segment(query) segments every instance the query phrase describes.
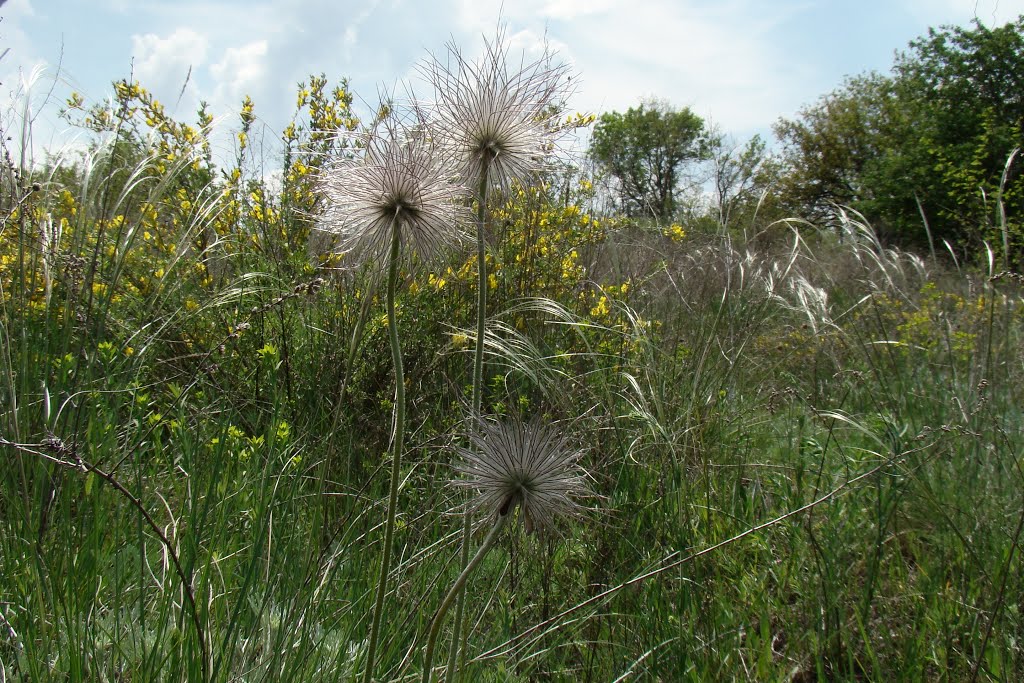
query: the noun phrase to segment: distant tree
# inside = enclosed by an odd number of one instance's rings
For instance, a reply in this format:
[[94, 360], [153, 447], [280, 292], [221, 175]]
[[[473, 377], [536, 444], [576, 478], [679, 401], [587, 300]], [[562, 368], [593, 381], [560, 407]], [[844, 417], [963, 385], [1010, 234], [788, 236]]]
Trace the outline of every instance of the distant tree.
[[[1006, 166], [1014, 149], [1024, 146], [1024, 22], [1024, 18], [992, 30], [975, 21], [973, 28], [944, 27], [910, 43], [908, 50], [897, 56], [891, 76], [869, 74], [848, 79], [840, 88], [800, 111], [794, 120], [779, 120], [774, 131], [782, 143], [787, 170], [783, 195], [796, 211], [803, 206], [813, 219], [827, 214], [830, 203], [851, 205], [866, 214], [888, 241], [913, 246], [926, 245], [925, 219], [936, 241], [945, 239], [968, 250], [978, 248], [983, 240], [1006, 253], [1007, 261], [1024, 257], [1024, 180], [1015, 165]], [[1006, 214], [1004, 234], [995, 199], [1001, 198]]]
[[652, 217], [661, 222], [670, 222], [677, 209], [676, 194], [684, 164], [705, 159], [708, 155], [708, 141], [703, 120], [687, 108], [674, 109], [664, 102], [646, 101], [636, 108], [630, 108], [624, 113], [612, 112], [601, 115], [594, 128], [589, 152], [599, 168], [615, 179], [622, 209], [627, 215]]
[[842, 87], [822, 97], [815, 104], [801, 109], [796, 120], [780, 120], [774, 127], [775, 134], [784, 143], [783, 155], [789, 166], [783, 182], [783, 192], [792, 209], [813, 220], [820, 220], [829, 214], [833, 205], [853, 205], [872, 201], [877, 196], [871, 180], [877, 176], [875, 168], [881, 160], [901, 145], [900, 138], [906, 134], [907, 103], [897, 100], [894, 79], [874, 73], [846, 79]]
[[709, 160], [711, 165], [710, 186], [715, 221], [724, 230], [743, 224], [742, 228], [746, 230], [758, 211], [763, 199], [775, 181], [777, 164], [767, 150], [765, 139], [756, 134], [741, 146], [732, 137], [712, 132], [709, 136]]
[[934, 170], [921, 178], [920, 193], [925, 211], [951, 236], [969, 244], [985, 240], [998, 250], [1003, 239], [994, 199], [1000, 195], [1007, 213], [1007, 248], [1019, 263], [1024, 255], [1024, 179], [1017, 166], [1006, 167], [1011, 151], [1024, 145], [1024, 16], [999, 28], [989, 29], [976, 21], [971, 29], [958, 27], [930, 30], [927, 36], [911, 43], [911, 51], [898, 58], [894, 71], [904, 99], [919, 103], [920, 122], [911, 138], [911, 150]]

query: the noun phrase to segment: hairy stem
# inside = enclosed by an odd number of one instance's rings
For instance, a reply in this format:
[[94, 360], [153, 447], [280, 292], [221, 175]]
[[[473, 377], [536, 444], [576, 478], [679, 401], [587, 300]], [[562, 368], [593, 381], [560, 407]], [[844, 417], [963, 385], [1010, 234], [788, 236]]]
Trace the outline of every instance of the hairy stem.
[[[503, 528], [511, 517], [512, 509], [503, 514], [499, 513], [492, 528], [472, 559], [467, 564], [448, 592], [432, 618], [429, 629], [424, 658], [424, 665], [422, 679], [423, 683], [429, 683], [432, 679], [432, 665], [434, 648], [441, 623], [450, 606], [457, 596], [462, 600], [464, 596], [464, 587], [468, 578], [480, 563], [494, 544]], [[446, 678], [450, 678], [453, 671], [449, 669], [446, 673]], [[456, 633], [456, 643], [458, 634]]]
[[396, 215], [392, 228], [392, 233], [386, 301], [389, 334], [395, 374], [395, 388], [394, 419], [392, 441], [392, 463], [389, 498], [382, 557], [373, 612], [363, 679], [364, 683], [370, 683], [372, 678], [391, 561], [398, 492], [399, 488], [404, 437], [405, 401], [404, 374], [395, 307], [400, 246], [400, 224]]
[[[477, 321], [472, 392], [471, 415], [473, 420], [479, 419], [482, 404], [483, 364], [488, 279], [486, 264], [486, 212], [489, 182], [488, 176], [489, 160], [486, 160], [481, 171], [477, 193], [478, 206], [477, 215], [477, 252], [478, 284]], [[465, 627], [465, 594], [459, 591], [455, 615], [455, 628], [449, 654], [448, 667], [449, 676], [454, 672], [460, 649], [465, 650], [468, 633]], [[461, 564], [464, 570], [468, 566], [472, 524], [471, 515], [465, 514], [462, 539]]]

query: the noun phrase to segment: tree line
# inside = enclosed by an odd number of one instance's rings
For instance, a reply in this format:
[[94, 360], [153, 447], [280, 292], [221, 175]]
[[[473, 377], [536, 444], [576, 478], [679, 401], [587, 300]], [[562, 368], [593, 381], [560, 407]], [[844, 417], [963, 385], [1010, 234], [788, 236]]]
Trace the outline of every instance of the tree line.
[[863, 213], [887, 243], [907, 248], [975, 256], [989, 247], [1009, 265], [1019, 265], [1024, 255], [1024, 184], [1016, 151], [1024, 144], [1024, 18], [991, 29], [975, 19], [970, 27], [947, 26], [931, 29], [896, 55], [890, 73], [869, 72], [848, 77], [834, 90], [806, 106], [790, 119], [782, 118], [772, 127], [778, 143], [772, 151], [760, 136], [738, 146], [690, 110], [651, 99], [626, 111], [601, 114], [594, 128], [589, 155], [610, 186], [616, 208], [626, 215], [665, 223], [690, 217], [711, 221], [724, 228], [747, 228], [783, 217], [800, 217], [827, 226], [841, 206]]

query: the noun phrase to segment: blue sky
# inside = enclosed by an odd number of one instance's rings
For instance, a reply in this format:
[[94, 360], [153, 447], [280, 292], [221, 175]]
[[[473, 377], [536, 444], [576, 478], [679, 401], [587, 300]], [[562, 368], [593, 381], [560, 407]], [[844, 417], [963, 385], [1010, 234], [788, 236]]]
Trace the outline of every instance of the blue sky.
[[41, 103], [62, 101], [73, 88], [93, 103], [111, 96], [111, 81], [133, 74], [182, 120], [191, 121], [198, 102], [204, 100], [232, 126], [243, 94], [252, 96], [269, 142], [282, 130], [294, 109], [296, 82], [321, 71], [333, 80], [348, 77], [356, 96], [373, 105], [378, 91], [416, 76], [416, 64], [451, 40], [473, 55], [502, 18], [514, 49], [537, 54], [545, 38], [578, 73], [578, 87], [570, 103], [573, 109], [596, 113], [633, 107], [644, 97], [657, 96], [676, 106], [687, 106], [739, 139], [770, 132], [771, 124], [839, 85], [843, 77], [872, 69], [887, 71], [895, 53], [933, 25], [969, 23], [975, 16], [988, 25], [1000, 25], [1024, 13], [1023, 0], [490, 0], [7, 0], [0, 9], [0, 51], [10, 48], [0, 63], [0, 99], [5, 113], [20, 80], [40, 66], [46, 69], [33, 87], [33, 107], [42, 110], [35, 124], [38, 145], [61, 139], [69, 127]]

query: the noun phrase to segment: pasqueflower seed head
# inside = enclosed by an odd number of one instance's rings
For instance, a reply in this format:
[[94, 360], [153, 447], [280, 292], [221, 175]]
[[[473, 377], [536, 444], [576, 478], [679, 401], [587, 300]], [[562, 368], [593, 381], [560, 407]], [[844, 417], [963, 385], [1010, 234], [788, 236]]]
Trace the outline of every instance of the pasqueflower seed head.
[[335, 157], [327, 162], [319, 177], [319, 188], [325, 201], [318, 225], [321, 230], [336, 235], [337, 251], [356, 254], [362, 262], [375, 259], [380, 263], [391, 242], [393, 230], [398, 229], [404, 253], [414, 252], [422, 259], [429, 259], [444, 248], [461, 242], [465, 236], [461, 228], [468, 220], [464, 187], [457, 182], [458, 173], [435, 148], [430, 135], [425, 134], [423, 127], [403, 124], [392, 114], [382, 118], [371, 130], [357, 136], [354, 154]]
[[434, 110], [435, 130], [442, 145], [455, 158], [471, 187], [476, 187], [485, 168], [491, 185], [507, 189], [513, 181], [525, 182], [533, 174], [543, 169], [555, 148], [556, 139], [562, 131], [561, 116], [570, 88], [570, 73], [567, 65], [555, 62], [553, 54], [547, 51], [536, 61], [528, 64], [523, 57], [517, 68], [509, 64], [509, 49], [504, 33], [500, 30], [494, 41], [485, 41], [485, 54], [477, 61], [469, 61], [453, 43], [448, 44], [446, 62], [434, 57], [420, 67], [420, 71], [433, 87], [435, 94]]
[[456, 449], [462, 460], [458, 468], [463, 477], [454, 484], [477, 491], [472, 507], [490, 514], [510, 514], [516, 505], [520, 506], [527, 531], [551, 526], [559, 516], [574, 516], [580, 509], [574, 498], [586, 494], [584, 472], [578, 463], [581, 453], [568, 444], [553, 427], [536, 422], [527, 423], [517, 420], [494, 422], [478, 420], [467, 436], [471, 446]]

